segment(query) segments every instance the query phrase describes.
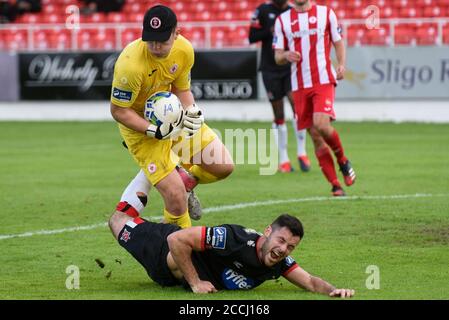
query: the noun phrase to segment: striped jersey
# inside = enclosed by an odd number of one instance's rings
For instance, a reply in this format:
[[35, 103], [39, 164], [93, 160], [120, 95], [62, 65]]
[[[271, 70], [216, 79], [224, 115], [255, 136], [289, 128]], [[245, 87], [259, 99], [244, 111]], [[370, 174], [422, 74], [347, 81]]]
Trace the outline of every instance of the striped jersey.
[[325, 6], [319, 5], [314, 5], [307, 11], [303, 12], [299, 12], [294, 8], [290, 9], [279, 16], [276, 21], [273, 42], [273, 49], [281, 49], [291, 51], [296, 51], [301, 54], [302, 60], [297, 63], [291, 63], [291, 82], [293, 91], [330, 83], [337, 84], [336, 73], [332, 65], [330, 55], [331, 43], [341, 40], [340, 30], [336, 16], [333, 10]]

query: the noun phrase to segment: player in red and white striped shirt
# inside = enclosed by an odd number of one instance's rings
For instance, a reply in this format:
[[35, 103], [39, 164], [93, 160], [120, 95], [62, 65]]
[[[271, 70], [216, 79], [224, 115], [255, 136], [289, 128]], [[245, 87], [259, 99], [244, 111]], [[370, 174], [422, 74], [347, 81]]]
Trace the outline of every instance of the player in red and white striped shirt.
[[[291, 62], [291, 81], [299, 129], [307, 128], [313, 141], [316, 155], [321, 168], [326, 178], [332, 185], [332, 192], [334, 196], [344, 196], [345, 194], [337, 177], [333, 159], [330, 150], [335, 154], [346, 185], [350, 187], [355, 181], [356, 176], [349, 161], [345, 155], [338, 133], [331, 125], [331, 121], [335, 119], [334, 105], [335, 89], [338, 80], [343, 79], [345, 71], [345, 48], [340, 34], [336, 16], [332, 9], [325, 6], [312, 4], [309, 0], [294, 0], [294, 7], [279, 16], [276, 21], [273, 43], [276, 63], [281, 65]], [[336, 72], [332, 65], [330, 55], [332, 43], [335, 48], [338, 65]]]

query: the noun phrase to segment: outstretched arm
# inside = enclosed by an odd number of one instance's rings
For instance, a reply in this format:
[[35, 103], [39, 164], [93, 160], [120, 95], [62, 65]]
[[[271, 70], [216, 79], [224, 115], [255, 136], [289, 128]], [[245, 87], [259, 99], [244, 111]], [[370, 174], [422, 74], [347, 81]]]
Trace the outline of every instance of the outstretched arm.
[[202, 243], [202, 232], [205, 227], [192, 227], [177, 231], [169, 235], [167, 239], [171, 255], [174, 261], [191, 287], [194, 293], [209, 293], [217, 291], [213, 284], [208, 281], [202, 281], [199, 277], [191, 258], [192, 251], [200, 251], [204, 250]]
[[285, 278], [292, 283], [300, 287], [312, 292], [328, 295], [331, 297], [342, 297], [340, 298], [352, 297], [355, 293], [355, 291], [351, 289], [337, 289], [332, 285], [318, 277], [316, 277], [311, 275], [300, 267], [297, 267], [292, 271], [285, 275]]
[[337, 80], [342, 80], [344, 77], [345, 72], [346, 56], [346, 52], [343, 40], [340, 40], [336, 42], [335, 41], [334, 46], [336, 51], [337, 63], [338, 63], [336, 73], [337, 71]]

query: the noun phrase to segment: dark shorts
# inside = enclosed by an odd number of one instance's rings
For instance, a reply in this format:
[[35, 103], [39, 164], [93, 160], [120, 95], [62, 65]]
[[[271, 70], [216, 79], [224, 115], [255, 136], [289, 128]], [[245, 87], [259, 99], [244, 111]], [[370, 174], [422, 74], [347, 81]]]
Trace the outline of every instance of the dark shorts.
[[167, 240], [168, 235], [180, 229], [178, 226], [170, 224], [155, 223], [139, 218], [128, 221], [119, 234], [118, 239], [119, 244], [127, 250], [145, 269], [152, 280], [162, 286], [170, 286], [179, 285], [180, 283], [172, 274], [167, 264], [167, 255], [169, 251]]
[[291, 90], [291, 85], [290, 70], [285, 71], [262, 71], [262, 75], [263, 81], [267, 94], [269, 100], [272, 101], [279, 100], [286, 96]]

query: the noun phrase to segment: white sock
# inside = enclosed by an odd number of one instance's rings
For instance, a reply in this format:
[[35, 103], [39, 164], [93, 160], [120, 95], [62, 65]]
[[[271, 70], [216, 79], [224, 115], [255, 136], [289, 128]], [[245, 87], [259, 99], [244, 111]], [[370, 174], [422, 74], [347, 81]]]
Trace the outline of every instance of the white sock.
[[288, 138], [287, 127], [285, 123], [281, 125], [277, 125], [277, 124], [273, 122], [272, 127], [274, 129], [275, 139], [276, 140], [278, 144], [279, 156], [279, 163], [281, 164], [285, 162], [289, 162], [288, 151], [287, 153]]
[[295, 132], [295, 135], [297, 139], [297, 153], [298, 157], [301, 156], [306, 155], [306, 129], [303, 129], [298, 131], [297, 128], [297, 123], [296, 119], [292, 119], [292, 125]]
[[126, 188], [121, 197], [120, 202], [125, 201], [132, 205], [140, 214], [144, 211], [145, 206], [137, 196], [137, 192], [143, 193], [148, 196], [149, 190], [150, 192], [151, 185], [147, 178], [141, 169], [136, 176], [129, 184]]

